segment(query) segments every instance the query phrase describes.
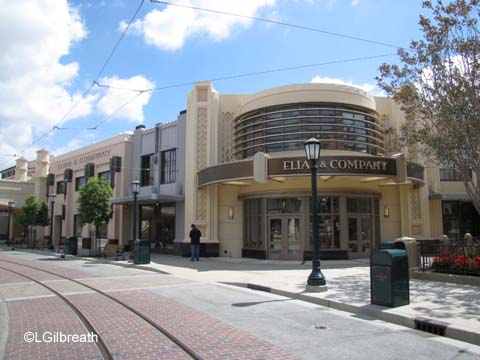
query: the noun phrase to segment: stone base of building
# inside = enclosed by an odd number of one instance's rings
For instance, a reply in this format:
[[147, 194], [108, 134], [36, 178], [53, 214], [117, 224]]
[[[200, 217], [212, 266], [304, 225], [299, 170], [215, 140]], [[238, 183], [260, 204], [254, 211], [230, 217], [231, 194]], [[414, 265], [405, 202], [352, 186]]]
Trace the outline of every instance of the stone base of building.
[[[347, 250], [333, 250], [325, 251], [320, 250], [319, 253], [320, 260], [347, 260], [349, 259], [348, 252]], [[303, 255], [303, 261], [308, 261], [312, 260], [312, 251], [305, 251]]]
[[267, 259], [266, 255], [266, 251], [264, 250], [246, 249], [242, 249], [242, 257], [245, 258], [251, 258], [265, 260]]
[[[200, 257], [219, 257], [219, 243], [200, 243]], [[184, 257], [190, 257], [191, 255], [190, 247], [190, 243], [180, 243], [174, 243], [174, 254]]]

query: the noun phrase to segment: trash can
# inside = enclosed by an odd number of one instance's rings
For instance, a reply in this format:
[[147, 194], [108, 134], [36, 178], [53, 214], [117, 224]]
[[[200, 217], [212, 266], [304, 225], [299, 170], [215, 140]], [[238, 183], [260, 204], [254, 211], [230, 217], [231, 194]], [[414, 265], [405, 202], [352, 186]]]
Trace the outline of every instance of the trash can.
[[146, 264], [150, 263], [150, 242], [148, 241], [134, 240], [133, 243], [133, 260], [134, 264]]
[[395, 247], [395, 242], [393, 241], [384, 241], [379, 243], [379, 249], [394, 249]]
[[405, 250], [393, 249], [385, 249], [381, 250], [376, 250], [372, 252], [370, 260], [370, 271], [371, 303], [377, 305], [392, 307], [397, 307], [409, 304], [409, 279], [408, 258]]
[[66, 252], [64, 252], [68, 255], [77, 255], [78, 253], [78, 242], [77, 237], [70, 237], [66, 239], [66, 245], [65, 243], [66, 248]]

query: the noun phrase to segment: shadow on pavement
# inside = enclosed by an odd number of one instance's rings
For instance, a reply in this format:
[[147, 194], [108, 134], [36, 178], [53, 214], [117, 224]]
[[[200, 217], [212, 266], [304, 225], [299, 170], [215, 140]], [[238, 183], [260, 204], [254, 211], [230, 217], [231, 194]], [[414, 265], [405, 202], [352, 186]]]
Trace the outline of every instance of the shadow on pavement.
[[262, 301], [250, 302], [236, 303], [232, 304], [232, 306], [237, 307], [246, 307], [253, 306], [266, 303], [279, 302], [290, 301], [293, 299], [280, 299], [276, 300], [270, 300]]

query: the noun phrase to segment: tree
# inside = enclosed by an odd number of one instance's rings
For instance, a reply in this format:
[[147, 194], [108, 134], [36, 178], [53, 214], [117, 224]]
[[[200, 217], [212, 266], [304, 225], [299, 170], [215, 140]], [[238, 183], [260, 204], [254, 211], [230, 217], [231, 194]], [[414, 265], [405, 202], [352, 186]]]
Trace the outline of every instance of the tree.
[[48, 226], [50, 222], [49, 220], [48, 207], [45, 202], [40, 202], [38, 210], [36, 216], [36, 225], [41, 226]]
[[94, 224], [95, 228], [95, 243], [91, 245], [94, 253], [95, 253], [97, 239], [99, 231], [98, 230], [100, 225], [106, 223], [112, 210], [111, 205], [112, 190], [110, 187], [108, 182], [102, 178], [90, 178], [89, 181], [80, 188], [78, 202], [78, 217], [80, 225], [89, 224], [87, 223]]
[[419, 149], [426, 159], [438, 165], [453, 165], [460, 174], [468, 194], [476, 209], [480, 214], [480, 180], [480, 151], [480, 32], [478, 26], [478, 21], [480, 14], [480, 0], [454, 0], [447, 4], [440, 0], [433, 5], [431, 1], [423, 1], [423, 8], [433, 16], [420, 15], [420, 26], [424, 38], [412, 42], [408, 50], [398, 49], [401, 65], [383, 64], [380, 68], [380, 74], [377, 78], [378, 84], [399, 103], [406, 116], [406, 120], [401, 129], [401, 139], [404, 145]]
[[25, 203], [17, 217], [17, 222], [24, 226], [24, 233], [28, 242], [31, 239], [30, 234], [33, 226], [46, 226], [49, 224], [48, 211], [47, 205], [43, 202], [33, 195], [28, 195], [25, 200]]

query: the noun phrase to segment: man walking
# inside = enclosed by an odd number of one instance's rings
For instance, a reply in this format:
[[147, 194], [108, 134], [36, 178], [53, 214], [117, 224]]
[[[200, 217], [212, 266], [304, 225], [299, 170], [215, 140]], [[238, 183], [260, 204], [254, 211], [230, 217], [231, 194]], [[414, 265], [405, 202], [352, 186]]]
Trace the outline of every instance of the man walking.
[[195, 224], [191, 224], [191, 230], [189, 235], [191, 240], [191, 257], [190, 261], [199, 261], [199, 249], [200, 239], [202, 234], [201, 234], [200, 230], [198, 230]]

